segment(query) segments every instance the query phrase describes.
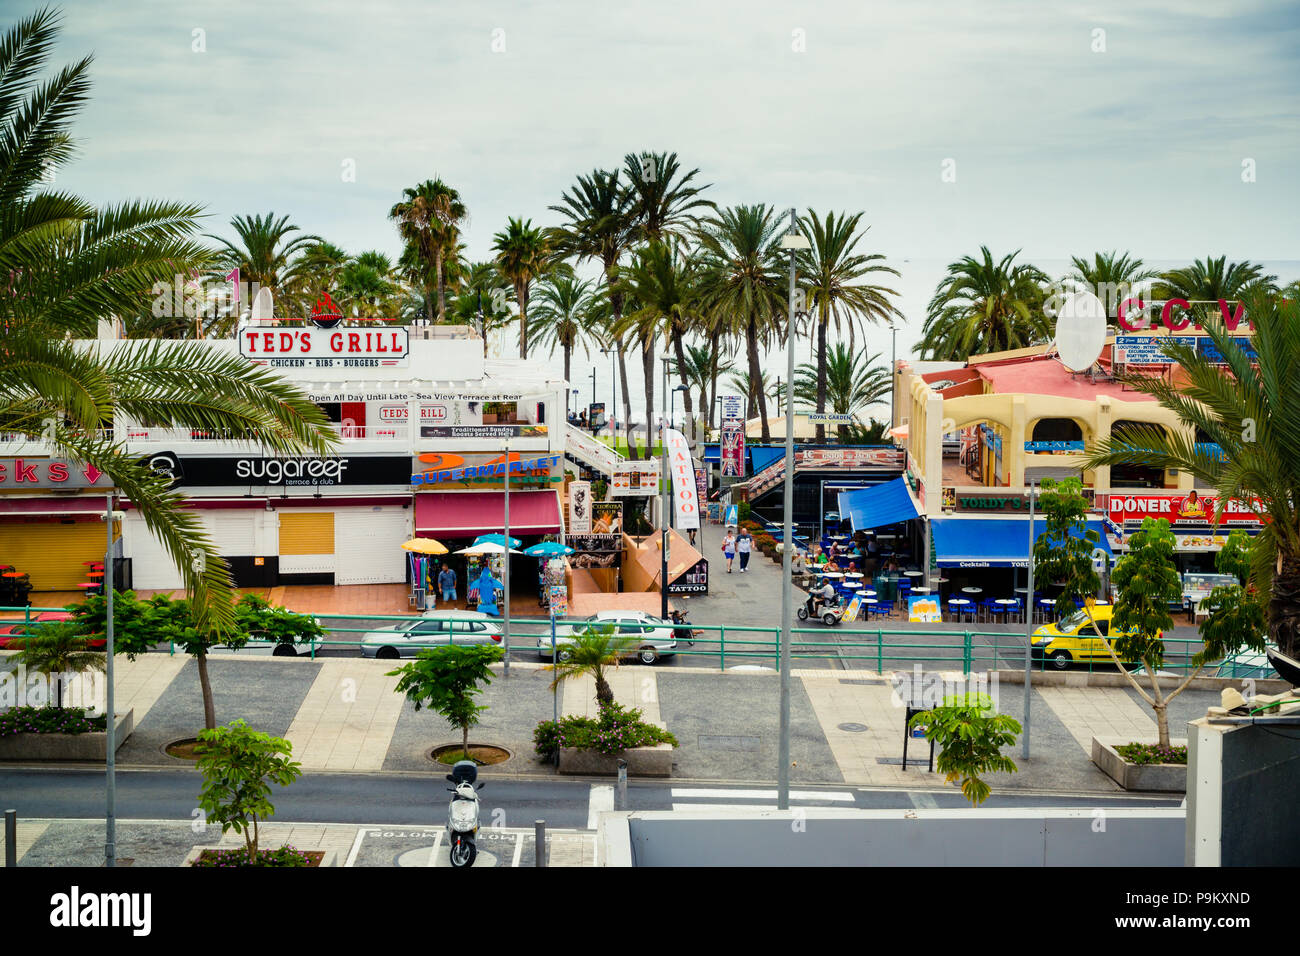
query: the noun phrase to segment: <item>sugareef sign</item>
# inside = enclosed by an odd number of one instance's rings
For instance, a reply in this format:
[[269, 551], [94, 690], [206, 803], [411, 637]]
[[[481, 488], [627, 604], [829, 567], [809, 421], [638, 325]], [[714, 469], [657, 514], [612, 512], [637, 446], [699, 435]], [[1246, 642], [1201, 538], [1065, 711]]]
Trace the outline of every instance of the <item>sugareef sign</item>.
[[317, 329], [270, 330], [245, 329], [239, 335], [240, 354], [254, 363], [278, 367], [394, 367], [407, 365], [409, 353], [408, 331], [404, 328], [386, 328], [378, 330], [332, 331]]

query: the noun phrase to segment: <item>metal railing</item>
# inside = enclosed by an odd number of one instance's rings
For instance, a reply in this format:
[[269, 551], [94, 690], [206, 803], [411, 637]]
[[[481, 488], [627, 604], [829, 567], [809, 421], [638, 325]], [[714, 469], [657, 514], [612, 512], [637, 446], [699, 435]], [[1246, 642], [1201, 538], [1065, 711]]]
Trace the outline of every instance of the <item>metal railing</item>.
[[[834, 627], [792, 628], [791, 661], [838, 661], [849, 671], [851, 662], [866, 662], [860, 667], [880, 673], [924, 664], [970, 673], [993, 669], [1022, 670], [1026, 637], [1018, 632], [971, 629], [911, 628], [906, 629]], [[768, 663], [779, 669], [779, 626], [691, 624], [692, 631], [701, 633], [691, 642], [677, 641], [677, 647], [664, 656], [716, 659], [721, 670], [738, 663]], [[328, 633], [323, 639], [300, 642], [311, 659], [330, 648], [361, 648], [362, 636], [394, 622], [410, 622], [419, 618], [415, 615], [351, 614], [308, 614]], [[549, 651], [550, 618], [511, 618], [511, 652]], [[1187, 674], [1193, 669], [1190, 659], [1202, 646], [1199, 640], [1166, 636], [1163, 672]], [[1032, 666], [1038, 671], [1066, 670], [1072, 673], [1118, 673], [1104, 648], [1101, 654], [1060, 668], [1045, 658], [1035, 655]], [[67, 611], [66, 607], [0, 607], [0, 613], [23, 612], [23, 618], [0, 619], [0, 629], [14, 624], [39, 625], [33, 618], [38, 613]], [[1200, 675], [1216, 677], [1216, 668], [1226, 664], [1229, 673], [1217, 676], [1237, 676], [1233, 660], [1208, 662]], [[444, 642], [442, 634], [422, 646], [464, 643], [464, 639], [453, 630]], [[464, 618], [452, 616], [438, 618], [444, 623], [486, 622], [484, 618], [467, 614]], [[556, 618], [556, 627], [584, 627], [587, 619]], [[174, 643], [166, 643], [166, 652], [173, 655], [178, 651]], [[254, 640], [256, 647], [269, 647], [271, 642]], [[499, 617], [487, 621], [500, 627]], [[538, 656], [549, 662], [549, 653]]]

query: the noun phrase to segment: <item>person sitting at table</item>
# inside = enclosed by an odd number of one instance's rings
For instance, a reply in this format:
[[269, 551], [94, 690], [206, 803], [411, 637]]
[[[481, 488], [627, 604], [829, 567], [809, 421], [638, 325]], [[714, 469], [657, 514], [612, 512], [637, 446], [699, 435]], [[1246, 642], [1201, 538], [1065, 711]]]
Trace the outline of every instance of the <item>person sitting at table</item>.
[[840, 572], [841, 569], [834, 557], [831, 557], [821, 570], [828, 572]]
[[886, 574], [896, 574], [900, 571], [900, 567], [895, 557], [891, 557], [886, 560], [883, 570]]
[[860, 573], [857, 564], [853, 561], [849, 561], [847, 571], [846, 573], [851, 574], [855, 574]]
[[814, 545], [813, 556], [812, 563], [816, 566], [824, 566], [829, 560], [825, 552], [822, 551], [819, 545]]
[[806, 571], [806, 564], [804, 552], [796, 548], [791, 557], [791, 571], [792, 575], [803, 575]]

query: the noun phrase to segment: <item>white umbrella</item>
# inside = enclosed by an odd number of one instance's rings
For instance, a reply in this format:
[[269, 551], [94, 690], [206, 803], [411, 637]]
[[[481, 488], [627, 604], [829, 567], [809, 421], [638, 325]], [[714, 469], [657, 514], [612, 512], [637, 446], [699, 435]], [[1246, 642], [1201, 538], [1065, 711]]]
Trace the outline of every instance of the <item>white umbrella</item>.
[[[457, 554], [472, 555], [501, 555], [507, 550], [503, 545], [490, 542], [484, 542], [484, 543], [472, 546], [456, 551]], [[522, 553], [510, 548], [510, 553]]]

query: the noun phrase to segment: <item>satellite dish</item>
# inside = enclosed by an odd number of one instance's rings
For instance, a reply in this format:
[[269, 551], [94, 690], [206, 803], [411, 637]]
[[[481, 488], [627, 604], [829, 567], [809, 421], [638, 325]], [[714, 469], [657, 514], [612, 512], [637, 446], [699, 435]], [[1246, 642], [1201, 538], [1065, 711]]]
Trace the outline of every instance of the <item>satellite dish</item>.
[[271, 320], [273, 316], [273, 297], [269, 288], [260, 288], [256, 295], [251, 306], [250, 320], [254, 321]]
[[1065, 296], [1057, 316], [1055, 332], [1055, 346], [1061, 361], [1070, 371], [1079, 372], [1088, 370], [1098, 359], [1104, 346], [1107, 328], [1105, 308], [1098, 297], [1088, 292], [1076, 292]]

